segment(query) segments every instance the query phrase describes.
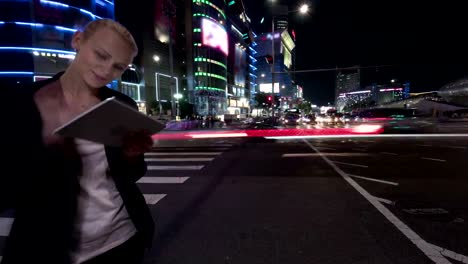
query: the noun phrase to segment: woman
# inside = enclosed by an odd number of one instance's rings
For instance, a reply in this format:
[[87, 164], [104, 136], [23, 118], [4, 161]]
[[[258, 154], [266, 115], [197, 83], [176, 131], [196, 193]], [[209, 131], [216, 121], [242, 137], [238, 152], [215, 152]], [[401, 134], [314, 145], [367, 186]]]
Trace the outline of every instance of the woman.
[[[15, 132], [7, 132], [6, 138], [13, 138], [5, 144], [9, 154], [7, 160], [8, 166], [12, 171], [11, 177], [2, 177], [2, 198], [0, 210], [13, 207], [16, 211], [15, 220], [4, 251], [3, 264], [18, 263], [142, 263], [144, 249], [150, 246], [154, 231], [154, 223], [143, 196], [136, 185], [136, 181], [146, 173], [146, 166], [143, 154], [151, 148], [153, 143], [150, 135], [143, 132], [129, 134], [123, 140], [123, 147], [112, 147], [76, 138], [63, 138], [53, 134], [54, 130], [101, 101], [113, 96], [137, 109], [136, 103], [132, 99], [105, 86], [124, 72], [137, 53], [137, 48], [133, 37], [123, 26], [112, 20], [103, 19], [90, 22], [83, 31], [74, 34], [72, 44], [77, 53], [74, 60], [65, 72], [21, 90], [11, 92], [11, 101], [20, 102], [23, 107], [8, 119]], [[31, 160], [26, 164], [23, 158], [26, 150]]]

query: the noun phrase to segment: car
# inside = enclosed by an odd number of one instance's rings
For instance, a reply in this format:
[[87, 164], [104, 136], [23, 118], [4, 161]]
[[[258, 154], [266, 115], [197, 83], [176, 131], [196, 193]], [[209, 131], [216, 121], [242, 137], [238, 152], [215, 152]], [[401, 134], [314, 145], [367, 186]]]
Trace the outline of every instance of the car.
[[295, 125], [301, 125], [302, 123], [301, 117], [299, 114], [291, 113], [286, 113], [282, 119], [282, 122], [283, 124], [288, 126]]
[[383, 133], [432, 133], [437, 132], [437, 124], [428, 117], [426, 117], [418, 112], [417, 109], [391, 108], [375, 108], [373, 109], [368, 109], [360, 112], [355, 119], [351, 122], [356, 129], [364, 128], [369, 129], [374, 129], [379, 127]]

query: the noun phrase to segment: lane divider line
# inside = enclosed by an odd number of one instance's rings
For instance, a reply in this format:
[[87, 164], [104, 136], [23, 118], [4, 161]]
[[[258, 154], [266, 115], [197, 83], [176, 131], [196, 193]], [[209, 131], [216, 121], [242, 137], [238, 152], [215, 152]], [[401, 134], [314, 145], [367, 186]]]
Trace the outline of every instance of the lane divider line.
[[215, 159], [213, 158], [146, 158], [145, 161], [150, 162], [205, 162], [212, 161]]
[[453, 259], [460, 262], [468, 264], [468, 256], [463, 255], [438, 246], [432, 244], [428, 244], [431, 245], [433, 247], [443, 255], [446, 257]]
[[[349, 166], [356, 167], [364, 168], [368, 168], [368, 166], [366, 165], [357, 164], [342, 162], [336, 161], [332, 161], [333, 163], [338, 164]], [[323, 157], [324, 156], [326, 155], [319, 155]]]
[[142, 184], [144, 183], [151, 184], [181, 184], [187, 181], [190, 177], [143, 177], [139, 180], [136, 182]]
[[391, 185], [398, 186], [399, 184], [400, 183], [388, 181], [376, 179], [374, 178], [365, 177], [361, 176], [348, 174], [348, 176], [355, 178], [357, 178], [369, 181], [381, 183]]
[[166, 194], [143, 194], [147, 204], [152, 205], [154, 205], [160, 201], [165, 197], [168, 195]]
[[163, 165], [159, 166], [147, 166], [147, 170], [150, 171], [159, 171], [163, 170], [176, 171], [185, 171], [185, 170], [189, 171], [194, 170], [199, 170], [203, 169], [204, 165], [183, 166], [172, 166]]
[[446, 160], [438, 159], [433, 158], [421, 157], [421, 159], [426, 160], [434, 161], [441, 162], [446, 162]]
[[213, 156], [220, 155], [223, 153], [221, 152], [148, 152], [150, 153], [146, 153], [145, 156]]
[[[336, 171], [347, 182], [366, 199], [392, 224], [415, 245], [430, 259], [435, 263], [440, 264], [450, 264], [451, 262], [447, 259], [438, 251], [423, 239], [415, 232], [398, 218], [387, 208], [379, 201], [362, 187], [342, 170], [332, 161], [325, 156], [321, 155], [322, 159]], [[321, 152], [306, 140], [303, 140], [311, 149], [317, 153]]]

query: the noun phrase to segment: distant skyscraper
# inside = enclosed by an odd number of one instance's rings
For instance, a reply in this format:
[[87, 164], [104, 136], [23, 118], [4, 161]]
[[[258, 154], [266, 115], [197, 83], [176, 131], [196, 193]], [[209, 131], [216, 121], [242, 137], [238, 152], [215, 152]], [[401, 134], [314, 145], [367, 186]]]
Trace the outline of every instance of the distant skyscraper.
[[273, 8], [273, 12], [274, 16], [273, 21], [274, 19], [274, 27], [275, 31], [279, 31], [281, 30], [288, 29], [288, 7], [285, 5], [275, 5]]

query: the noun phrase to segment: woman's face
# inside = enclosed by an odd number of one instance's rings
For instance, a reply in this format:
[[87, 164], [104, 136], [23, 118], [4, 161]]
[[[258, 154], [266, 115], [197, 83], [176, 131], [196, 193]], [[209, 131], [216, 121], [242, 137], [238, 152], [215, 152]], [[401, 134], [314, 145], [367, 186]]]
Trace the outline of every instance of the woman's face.
[[72, 45], [78, 52], [73, 63], [83, 81], [91, 88], [101, 88], [120, 76], [127, 68], [134, 58], [134, 53], [129, 44], [126, 43], [118, 33], [106, 27], [102, 27], [92, 34], [88, 39], [84, 39], [83, 33], [79, 32], [74, 35]]

